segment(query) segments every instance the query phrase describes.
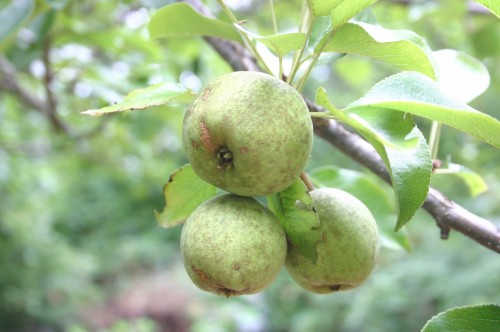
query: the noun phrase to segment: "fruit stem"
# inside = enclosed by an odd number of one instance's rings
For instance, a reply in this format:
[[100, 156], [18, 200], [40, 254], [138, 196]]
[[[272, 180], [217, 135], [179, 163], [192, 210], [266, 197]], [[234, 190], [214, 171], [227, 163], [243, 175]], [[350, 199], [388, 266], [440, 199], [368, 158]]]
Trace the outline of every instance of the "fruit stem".
[[305, 72], [297, 84], [296, 88], [299, 93], [301, 93], [303, 90], [305, 86], [305, 84], [310, 75], [311, 72], [314, 66], [319, 58], [321, 54], [321, 50], [320, 52], [315, 53], [310, 63]]
[[273, 0], [269, 0], [271, 14], [273, 26], [274, 32], [276, 34], [278, 34], [278, 28], [276, 16], [275, 14]]
[[[244, 42], [258, 61], [260, 62], [263, 68], [267, 73], [272, 75], [273, 73], [264, 61], [257, 49], [255, 45], [245, 32], [244, 34], [240, 29], [237, 29]], [[240, 23], [236, 17], [229, 8], [226, 4], [224, 0], [218, 0], [218, 2], [222, 8], [225, 13], [234, 25], [239, 25]]]
[[310, 179], [306, 173], [304, 172], [302, 172], [300, 176], [300, 178], [306, 186], [308, 190], [309, 191], [313, 191], [315, 189], [314, 186], [310, 180]]
[[333, 115], [327, 112], [309, 112], [309, 115], [313, 118], [320, 118], [335, 119], [339, 119], [339, 117]]
[[440, 136], [442, 125], [442, 124], [436, 121], [433, 121], [432, 123], [430, 135], [429, 140], [429, 144], [432, 160], [437, 159], [439, 144]]
[[306, 37], [303, 44], [299, 50], [294, 55], [293, 59], [292, 68], [289, 75], [288, 82], [291, 85], [296, 74], [300, 66], [303, 62], [302, 57], [306, 47], [312, 27], [313, 19], [308, 6], [304, 1], [302, 12], [302, 15], [301, 19], [303, 23], [302, 28], [305, 24], [305, 28], [300, 29], [306, 33]]

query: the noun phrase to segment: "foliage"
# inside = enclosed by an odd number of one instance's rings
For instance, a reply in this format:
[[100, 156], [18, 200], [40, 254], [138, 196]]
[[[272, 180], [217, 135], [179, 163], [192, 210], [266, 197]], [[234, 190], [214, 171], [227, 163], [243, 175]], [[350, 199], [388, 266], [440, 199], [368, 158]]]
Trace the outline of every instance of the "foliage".
[[443, 331], [461, 331], [465, 328], [476, 331], [492, 331], [496, 329], [500, 322], [500, 306], [491, 304], [485, 305], [471, 306], [451, 309], [432, 318], [423, 328], [422, 332]]
[[[400, 209], [390, 188], [318, 138], [307, 170], [316, 186], [333, 185], [356, 194], [376, 213], [383, 236], [382, 258], [371, 280], [360, 290], [324, 298], [302, 292], [284, 273], [265, 294], [231, 301], [199, 295], [179, 271], [178, 228], [164, 229], [156, 225], [153, 210], [163, 207], [161, 186], [186, 160], [179, 139], [184, 106], [177, 103], [152, 106], [148, 112], [129, 112], [97, 118], [81, 116], [81, 111], [123, 106], [124, 95], [166, 82], [178, 83], [195, 92], [208, 81], [232, 69], [200, 38], [150, 40], [148, 32], [169, 1], [156, 0], [100, 1], [73, 1], [18, 0], [0, 3], [2, 23], [0, 30], [0, 60], [6, 58], [15, 68], [15, 77], [0, 73], [0, 260], [2, 264], [0, 298], [0, 330], [79, 330], [78, 325], [93, 330], [107, 326], [109, 330], [126, 330], [127, 322], [105, 323], [84, 314], [93, 306], [106, 304], [134, 285], [136, 279], [163, 272], [162, 281], [188, 295], [186, 310], [164, 309], [167, 317], [180, 317], [190, 322], [191, 330], [246, 330], [387, 331], [418, 330], [435, 314], [453, 307], [499, 301], [497, 256], [453, 232], [447, 242], [440, 241], [433, 220], [418, 211], [413, 221], [396, 234], [392, 232]], [[428, 142], [432, 125], [413, 98], [409, 111], [393, 110], [394, 103], [401, 104], [400, 95], [390, 100], [371, 99], [369, 88], [386, 90], [390, 79], [401, 78], [400, 70], [412, 70], [433, 78], [434, 62], [438, 62], [437, 84], [451, 84], [439, 82], [439, 72], [448, 70], [440, 64], [451, 64], [450, 57], [432, 50], [455, 49], [479, 59], [467, 62], [474, 78], [446, 93], [464, 113], [459, 123], [467, 133], [442, 126], [437, 157], [443, 160], [443, 172], [430, 175], [432, 184], [469, 210], [500, 224], [499, 172], [498, 131], [489, 116], [498, 118], [497, 104], [500, 93], [500, 38], [499, 11], [491, 2], [483, 1], [494, 14], [474, 14], [462, 1], [416, 2], [406, 5], [379, 1], [350, 22], [347, 17], [356, 14], [356, 8], [340, 21], [316, 16], [304, 54], [308, 60], [292, 68], [293, 53], [304, 37], [300, 34], [291, 35], [299, 24], [301, 1], [275, 1], [276, 20], [282, 34], [275, 32], [267, 3], [257, 2], [251, 6], [244, 1], [232, 8], [238, 17], [248, 20], [243, 32], [230, 23], [227, 15], [212, 7], [223, 36], [229, 33], [235, 40], [247, 38], [260, 51], [264, 43], [276, 56], [263, 58], [276, 75], [295, 69], [292, 82], [311, 100], [321, 85], [335, 109], [350, 115], [349, 110], [376, 100], [390, 118], [407, 114], [407, 126], [395, 130], [398, 138], [415, 123]], [[65, 130], [57, 127], [46, 112], [29, 103], [24, 95], [6, 88], [14, 80], [32, 95], [42, 99], [51, 91], [57, 105], [56, 117], [68, 125]], [[370, 47], [363, 52], [338, 37], [349, 32]], [[454, 108], [449, 105], [427, 116], [432, 120], [444, 121]], [[146, 319], [132, 326], [154, 331], [151, 322]], [[482, 117], [485, 128], [469, 125], [475, 116]], [[158, 304], [180, 296], [171, 290]], [[396, 50], [405, 56], [388, 58], [381, 55]], [[484, 129], [490, 145], [470, 135], [480, 136]], [[458, 171], [469, 175], [451, 177], [443, 173]], [[462, 104], [470, 102], [470, 107], [483, 113], [478, 115]], [[439, 93], [432, 82], [427, 90]], [[338, 36], [327, 43], [329, 33]], [[300, 80], [309, 69], [308, 80]], [[414, 79], [425, 80], [416, 74], [410, 74]], [[293, 47], [283, 49], [292, 39]], [[315, 58], [315, 66], [306, 66]]]

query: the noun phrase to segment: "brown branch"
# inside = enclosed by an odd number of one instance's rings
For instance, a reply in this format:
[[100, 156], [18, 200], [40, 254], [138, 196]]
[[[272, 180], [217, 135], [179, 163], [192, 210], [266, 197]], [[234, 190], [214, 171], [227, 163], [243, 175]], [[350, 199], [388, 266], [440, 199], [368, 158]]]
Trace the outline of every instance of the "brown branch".
[[52, 90], [52, 85], [54, 76], [52, 66], [51, 60], [50, 59], [51, 41], [50, 37], [46, 37], [43, 43], [42, 54], [42, 60], [45, 68], [44, 77], [44, 86], [46, 98], [47, 111], [46, 114], [53, 126], [56, 131], [67, 133], [71, 133], [69, 127], [58, 117], [57, 110], [57, 103], [56, 99]]
[[309, 177], [306, 173], [307, 172], [302, 172], [300, 176], [300, 178], [307, 188], [308, 191], [313, 191], [315, 188]]
[[50, 59], [50, 44], [47, 42], [44, 46], [42, 60], [45, 66], [44, 85], [46, 99], [41, 99], [35, 94], [31, 92], [20, 83], [16, 70], [6, 57], [0, 55], [0, 92], [6, 91], [16, 96], [21, 103], [30, 108], [43, 114], [48, 119], [55, 130], [59, 132], [63, 133], [76, 140], [80, 140], [95, 135], [103, 128], [107, 121], [105, 119], [93, 128], [81, 133], [74, 133], [70, 126], [60, 119], [57, 113], [57, 102], [54, 94], [51, 88], [54, 76]]
[[17, 73], [14, 67], [7, 58], [0, 56], [0, 88], [17, 96], [20, 101], [25, 105], [45, 115], [50, 121], [52, 125], [57, 131], [69, 134], [71, 129], [58, 117], [55, 107], [56, 107], [55, 100], [49, 86], [52, 79], [50, 68], [50, 65], [47, 70], [48, 58], [48, 50], [44, 50], [43, 59], [46, 68], [45, 79], [45, 88], [47, 96], [47, 100], [41, 99], [21, 85], [19, 81]]
[[16, 71], [12, 64], [3, 56], [0, 56], [0, 87], [4, 90], [14, 94], [19, 97], [20, 101], [27, 106], [43, 113], [46, 114], [48, 113], [48, 106], [45, 101], [39, 98], [35, 95], [31, 93], [20, 85], [18, 80]]
[[[441, 229], [451, 228], [467, 236], [487, 248], [500, 253], [500, 229], [490, 222], [468, 211], [446, 197], [434, 188], [430, 188], [429, 192], [423, 207], [436, 221]], [[373, 147], [360, 136], [348, 130], [339, 123], [333, 120], [314, 118], [314, 133], [325, 140], [356, 161], [369, 169], [375, 174], [387, 182], [391, 182], [390, 176], [383, 161]], [[242, 45], [232, 42], [215, 38], [209, 37], [205, 40], [231, 65], [234, 70], [260, 70], [254, 60], [249, 55]], [[207, 15], [207, 10], [200, 0], [185, 0], [201, 12]], [[326, 111], [311, 101], [305, 100], [311, 112], [320, 112]]]

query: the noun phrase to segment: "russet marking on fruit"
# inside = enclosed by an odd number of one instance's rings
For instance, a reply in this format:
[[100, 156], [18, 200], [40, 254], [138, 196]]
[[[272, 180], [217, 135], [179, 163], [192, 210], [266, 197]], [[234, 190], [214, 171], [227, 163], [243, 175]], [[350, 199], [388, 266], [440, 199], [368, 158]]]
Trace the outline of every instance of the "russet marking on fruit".
[[201, 99], [204, 100], [207, 98], [210, 93], [211, 89], [209, 88], [205, 89], [205, 90], [201, 96]]
[[211, 153], [215, 152], [215, 148], [213, 144], [211, 135], [207, 125], [202, 121], [199, 123], [200, 129], [200, 138], [205, 148]]
[[192, 264], [191, 268], [196, 275], [203, 281], [207, 281], [209, 278], [208, 274], [202, 270], [197, 268], [193, 265]]

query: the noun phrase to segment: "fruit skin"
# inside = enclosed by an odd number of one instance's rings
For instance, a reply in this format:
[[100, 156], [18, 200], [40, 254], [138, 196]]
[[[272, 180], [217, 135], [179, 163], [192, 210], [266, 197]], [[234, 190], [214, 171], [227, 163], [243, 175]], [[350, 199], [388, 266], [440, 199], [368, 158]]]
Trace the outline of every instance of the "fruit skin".
[[377, 224], [371, 213], [365, 205], [355, 197], [344, 191], [332, 188], [320, 188], [311, 192], [315, 207], [319, 217], [320, 225], [319, 229], [322, 233], [322, 238], [317, 245], [317, 260], [313, 263], [299, 254], [293, 246], [289, 246], [285, 265], [288, 272], [299, 285], [308, 290], [316, 293], [323, 294], [350, 289], [358, 286], [366, 280], [375, 266], [379, 248]]
[[243, 196], [252, 196], [267, 195], [278, 192], [288, 187], [299, 177], [307, 162], [312, 148], [313, 132], [312, 122], [306, 104], [300, 95], [289, 85], [267, 74], [243, 71], [222, 75], [204, 88], [187, 110], [183, 123], [183, 145], [190, 163], [197, 174], [206, 181], [229, 192]]
[[284, 264], [287, 248], [286, 237], [275, 216], [254, 198], [237, 196], [230, 194], [225, 194], [207, 201], [198, 207], [187, 220], [182, 230], [181, 237], [181, 251], [185, 268], [188, 274], [196, 286], [203, 290], [228, 297], [246, 294], [254, 294], [268, 286], [276, 277]]

